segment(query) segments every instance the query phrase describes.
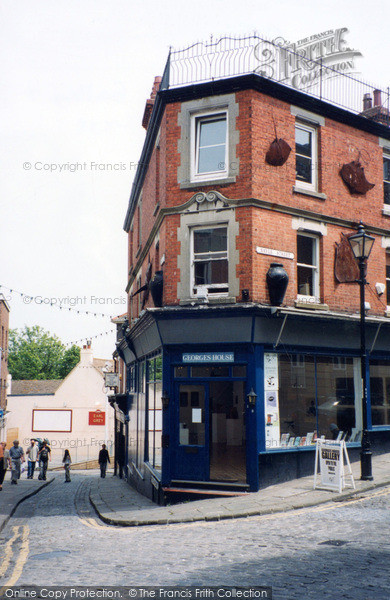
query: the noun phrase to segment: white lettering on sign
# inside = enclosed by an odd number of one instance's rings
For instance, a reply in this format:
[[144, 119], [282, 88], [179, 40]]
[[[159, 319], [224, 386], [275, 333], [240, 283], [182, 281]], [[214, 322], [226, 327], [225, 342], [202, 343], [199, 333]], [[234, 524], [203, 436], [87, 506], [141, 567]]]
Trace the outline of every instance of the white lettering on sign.
[[282, 258], [294, 260], [294, 254], [290, 252], [288, 252], [261, 247], [256, 247], [256, 252], [260, 254], [268, 255], [277, 257]]
[[183, 363], [203, 363], [208, 362], [212, 363], [216, 362], [221, 363], [229, 363], [234, 362], [234, 352], [228, 352], [224, 353], [183, 353], [182, 358]]

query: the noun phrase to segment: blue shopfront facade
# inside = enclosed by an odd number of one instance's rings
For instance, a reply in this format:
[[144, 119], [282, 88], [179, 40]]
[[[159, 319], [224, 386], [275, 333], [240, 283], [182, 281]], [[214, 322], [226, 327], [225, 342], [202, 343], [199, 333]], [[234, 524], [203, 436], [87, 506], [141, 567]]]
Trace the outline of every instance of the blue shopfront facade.
[[[315, 438], [321, 436], [346, 439], [351, 459], [359, 457], [362, 425], [359, 341], [359, 320], [343, 315], [293, 309], [276, 309], [248, 304], [220, 307], [201, 306], [148, 309], [126, 335], [117, 349], [127, 364], [127, 400], [122, 420], [126, 427], [125, 438], [124, 475], [139, 491], [161, 503], [174, 490], [189, 488], [203, 490], [255, 491], [269, 484], [313, 473]], [[369, 427], [375, 451], [387, 450], [390, 438], [390, 359], [389, 322], [373, 318], [367, 321], [367, 341], [370, 352], [368, 371]]]

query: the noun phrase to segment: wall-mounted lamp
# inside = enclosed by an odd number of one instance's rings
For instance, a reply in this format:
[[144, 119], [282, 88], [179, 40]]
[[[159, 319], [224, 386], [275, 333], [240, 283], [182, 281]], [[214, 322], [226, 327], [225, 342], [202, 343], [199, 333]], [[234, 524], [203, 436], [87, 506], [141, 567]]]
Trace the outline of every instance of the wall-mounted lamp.
[[163, 408], [167, 408], [169, 405], [170, 398], [166, 392], [164, 392], [161, 398], [161, 400]]
[[256, 403], [257, 395], [254, 391], [252, 386], [251, 390], [248, 395], [248, 399], [249, 405], [254, 406]]

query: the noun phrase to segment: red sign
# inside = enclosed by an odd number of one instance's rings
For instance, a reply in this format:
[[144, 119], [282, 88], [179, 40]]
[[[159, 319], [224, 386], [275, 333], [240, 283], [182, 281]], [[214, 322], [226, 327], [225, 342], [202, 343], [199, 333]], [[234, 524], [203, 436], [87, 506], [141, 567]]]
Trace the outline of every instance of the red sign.
[[89, 412], [89, 425], [105, 425], [105, 412], [99, 411]]

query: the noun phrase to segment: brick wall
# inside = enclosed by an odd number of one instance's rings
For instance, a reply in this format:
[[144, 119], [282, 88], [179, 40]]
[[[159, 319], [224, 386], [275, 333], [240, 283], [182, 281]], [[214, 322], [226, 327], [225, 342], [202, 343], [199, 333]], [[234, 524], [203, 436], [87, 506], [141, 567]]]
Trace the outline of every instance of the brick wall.
[[[274, 207], [283, 206], [306, 211], [318, 222], [322, 214], [330, 218], [357, 222], [361, 220], [368, 226], [390, 230], [390, 217], [383, 214], [383, 181], [382, 150], [375, 136], [347, 125], [326, 118], [324, 126], [319, 127], [319, 192], [326, 195], [326, 199], [293, 192], [295, 181], [295, 118], [289, 104], [253, 90], [246, 90], [235, 93], [240, 110], [235, 124], [239, 131], [239, 142], [236, 151], [240, 166], [234, 183], [208, 186], [200, 184], [197, 189], [181, 189], [178, 183], [178, 169], [182, 159], [177, 146], [182, 132], [177, 120], [182, 107], [180, 102], [167, 104], [160, 128], [159, 141], [153, 152], [142, 194], [142, 218], [141, 249], [134, 243], [129, 245], [129, 267], [137, 265], [159, 214], [159, 208], [180, 206], [189, 200], [196, 191], [217, 190], [227, 198], [236, 200], [253, 198], [271, 203]], [[242, 289], [248, 289], [251, 301], [269, 304], [265, 276], [271, 262], [283, 262], [290, 279], [285, 304], [293, 305], [297, 297], [296, 260], [278, 259], [256, 253], [256, 247], [260, 246], [297, 254], [297, 230], [292, 228], [292, 215], [255, 206], [236, 207], [236, 219], [239, 224], [239, 235], [235, 241], [239, 259], [237, 274], [240, 284], [239, 302]], [[353, 312], [359, 309], [359, 285], [337, 283], [334, 276], [335, 245], [340, 242], [341, 233], [348, 234], [355, 231], [328, 221], [325, 235], [321, 236], [320, 247], [320, 300], [334, 310]], [[162, 223], [158, 236], [151, 243], [139, 272], [144, 284], [147, 265], [152, 261], [154, 273], [164, 254], [164, 305], [177, 304], [177, 284], [181, 276], [176, 259], [181, 250], [177, 232], [180, 222], [180, 215], [167, 215]], [[359, 158], [369, 181], [376, 186], [364, 196], [351, 195], [339, 174], [341, 166]], [[378, 235], [369, 261], [367, 278], [372, 290], [377, 282], [385, 283], [385, 250]], [[278, 137], [283, 138], [292, 148], [288, 161], [281, 167], [272, 167], [265, 162], [265, 155], [275, 136], [275, 128]], [[370, 314], [384, 314], [383, 299], [368, 290], [366, 299], [372, 304]], [[138, 229], [138, 212], [134, 211], [133, 237]], [[147, 306], [153, 305], [150, 297]]]

